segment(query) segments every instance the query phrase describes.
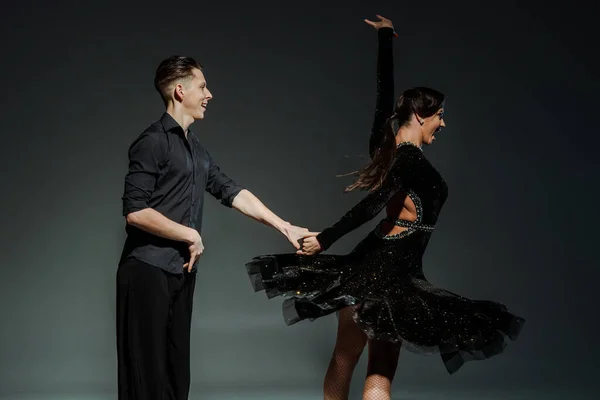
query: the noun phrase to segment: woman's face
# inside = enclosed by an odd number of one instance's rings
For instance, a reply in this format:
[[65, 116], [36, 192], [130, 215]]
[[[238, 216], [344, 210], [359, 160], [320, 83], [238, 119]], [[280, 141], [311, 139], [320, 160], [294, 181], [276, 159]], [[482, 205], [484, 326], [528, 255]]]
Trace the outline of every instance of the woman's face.
[[421, 127], [422, 138], [422, 142], [428, 145], [432, 144], [435, 139], [436, 141], [436, 134], [441, 131], [442, 128], [446, 126], [444, 120], [444, 109], [440, 108], [435, 114], [429, 117], [422, 119], [423, 123]]

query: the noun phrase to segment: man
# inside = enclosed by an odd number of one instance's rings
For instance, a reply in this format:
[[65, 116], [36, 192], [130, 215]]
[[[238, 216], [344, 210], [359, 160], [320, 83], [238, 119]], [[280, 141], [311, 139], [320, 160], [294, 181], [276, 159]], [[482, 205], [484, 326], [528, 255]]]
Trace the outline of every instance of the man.
[[118, 388], [120, 400], [187, 400], [190, 384], [190, 330], [197, 261], [204, 249], [201, 234], [204, 191], [208, 192], [223, 204], [278, 230], [299, 250], [299, 239], [314, 234], [305, 229], [293, 226], [273, 213], [256, 197], [224, 174], [194, 133], [189, 128], [194, 121], [203, 119], [212, 94], [208, 89], [201, 65], [192, 58], [173, 56], [161, 62], [156, 71], [155, 86], [164, 100], [166, 111], [159, 120], [152, 124], [134, 141], [129, 150], [129, 169], [125, 179], [123, 202], [123, 213], [127, 221], [127, 236], [117, 274], [117, 332]]

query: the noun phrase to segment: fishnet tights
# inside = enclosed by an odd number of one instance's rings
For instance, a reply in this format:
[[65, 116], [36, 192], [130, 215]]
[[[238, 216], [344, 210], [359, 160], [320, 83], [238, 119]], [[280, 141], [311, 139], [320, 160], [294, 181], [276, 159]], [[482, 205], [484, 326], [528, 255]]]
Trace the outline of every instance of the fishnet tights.
[[361, 356], [365, 346], [368, 342], [369, 348], [367, 373], [363, 393], [363, 400], [389, 400], [391, 395], [391, 385], [396, 369], [401, 346], [383, 341], [368, 340], [366, 335], [359, 328], [352, 318], [354, 310], [351, 306], [340, 311], [339, 316], [336, 344], [327, 372], [324, 383], [324, 400], [348, 400], [351, 379], [354, 370]]

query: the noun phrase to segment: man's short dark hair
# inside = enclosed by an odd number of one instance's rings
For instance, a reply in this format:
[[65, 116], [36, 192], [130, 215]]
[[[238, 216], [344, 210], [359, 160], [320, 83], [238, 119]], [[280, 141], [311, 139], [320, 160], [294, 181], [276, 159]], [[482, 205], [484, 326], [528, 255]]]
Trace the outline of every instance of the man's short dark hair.
[[160, 94], [166, 105], [171, 97], [170, 88], [175, 81], [189, 79], [193, 78], [193, 70], [196, 69], [202, 70], [203, 68], [201, 64], [191, 57], [179, 56], [171, 56], [160, 63], [156, 70], [154, 82], [155, 88]]

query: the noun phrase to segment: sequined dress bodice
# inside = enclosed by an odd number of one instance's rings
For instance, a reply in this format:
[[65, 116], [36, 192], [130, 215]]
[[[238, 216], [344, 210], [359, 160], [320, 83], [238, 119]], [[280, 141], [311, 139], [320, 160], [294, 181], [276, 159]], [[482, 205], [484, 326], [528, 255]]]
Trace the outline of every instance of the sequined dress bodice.
[[404, 163], [405, 171], [399, 171], [402, 177], [398, 183], [398, 189], [408, 195], [415, 205], [417, 215], [414, 221], [403, 220], [388, 216], [384, 220], [398, 226], [408, 228], [408, 230], [398, 235], [386, 236], [386, 238], [391, 239], [404, 236], [415, 231], [433, 232], [437, 220], [447, 196], [448, 188], [441, 176], [422, 153], [421, 149], [409, 142], [405, 142], [398, 145], [397, 157], [404, 157], [411, 160]]
[[447, 197], [447, 186], [441, 176], [424, 155], [421, 149], [410, 143], [401, 143], [398, 147], [395, 160], [383, 183], [382, 187], [369, 193], [366, 197], [348, 212], [336, 223], [330, 227], [323, 230], [317, 237], [322, 247], [326, 249], [344, 235], [377, 216], [397, 193], [403, 192], [410, 196], [415, 204], [417, 211], [417, 220], [413, 222], [404, 221], [399, 223], [410, 225], [408, 231], [400, 236], [385, 237], [391, 239], [402, 237], [414, 232], [430, 232], [435, 225], [442, 207]]

